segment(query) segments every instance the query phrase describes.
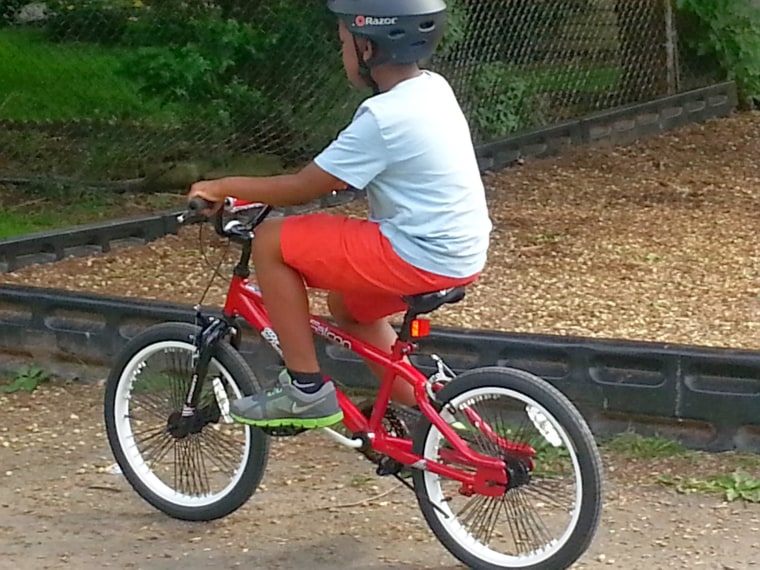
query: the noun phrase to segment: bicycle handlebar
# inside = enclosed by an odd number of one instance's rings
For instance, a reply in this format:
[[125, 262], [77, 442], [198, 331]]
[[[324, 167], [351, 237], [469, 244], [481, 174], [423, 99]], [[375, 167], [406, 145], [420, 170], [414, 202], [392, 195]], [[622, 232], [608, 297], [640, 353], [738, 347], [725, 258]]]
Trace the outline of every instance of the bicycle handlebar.
[[177, 218], [177, 222], [181, 225], [187, 225], [206, 222], [208, 218], [202, 212], [213, 207], [214, 204], [200, 197], [193, 197], [188, 203], [185, 211], [180, 214]]
[[[216, 233], [222, 237], [249, 240], [253, 237], [252, 230], [267, 217], [273, 208], [262, 203], [248, 202], [235, 198], [225, 198], [223, 206], [209, 217], [203, 212], [214, 208], [215, 204], [197, 196], [189, 200], [186, 210], [177, 217], [177, 221], [181, 225], [197, 224], [212, 220]], [[238, 214], [245, 211], [260, 209], [251, 219], [245, 222], [238, 220], [232, 220], [223, 224], [223, 214]]]
[[200, 197], [196, 196], [188, 202], [188, 211], [192, 211], [197, 212], [199, 215], [203, 210], [210, 209], [214, 206], [214, 203], [208, 201]]

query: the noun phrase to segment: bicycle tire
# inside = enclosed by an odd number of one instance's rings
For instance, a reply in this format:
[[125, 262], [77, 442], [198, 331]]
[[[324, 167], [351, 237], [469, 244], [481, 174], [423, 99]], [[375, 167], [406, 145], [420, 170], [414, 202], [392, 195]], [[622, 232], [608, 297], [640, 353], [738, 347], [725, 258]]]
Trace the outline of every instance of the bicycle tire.
[[[104, 419], [109, 444], [116, 461], [125, 477], [137, 494], [152, 506], [173, 518], [189, 521], [209, 521], [229, 515], [247, 502], [257, 488], [265, 471], [269, 453], [269, 437], [260, 430], [249, 426], [238, 426], [245, 434], [244, 459], [235, 474], [234, 484], [230, 484], [217, 499], [209, 501], [199, 500], [196, 505], [191, 499], [181, 501], [155, 483], [148, 471], [151, 467], [140, 468], [140, 474], [133, 463], [139, 463], [131, 453], [132, 462], [128, 458], [125, 449], [129, 442], [122, 441], [125, 431], [131, 433], [131, 429], [120, 428], [116, 410], [121, 405], [116, 399], [127, 390], [123, 383], [132, 381], [126, 374], [140, 364], [134, 361], [141, 354], [151, 354], [151, 349], [163, 346], [172, 346], [189, 351], [193, 349], [193, 339], [199, 327], [184, 323], [163, 323], [146, 329], [129, 341], [117, 356], [106, 383], [104, 399]], [[220, 342], [213, 349], [211, 364], [218, 369], [228, 382], [233, 382], [241, 396], [249, 395], [261, 389], [252, 371], [240, 354], [226, 342]], [[202, 430], [211, 428], [204, 426]]]
[[[567, 568], [587, 550], [596, 532], [601, 517], [603, 477], [600, 456], [593, 436], [584, 419], [576, 408], [561, 392], [544, 380], [524, 371], [500, 367], [486, 367], [465, 372], [448, 383], [438, 394], [439, 401], [445, 404], [464, 398], [469, 393], [504, 390], [523, 395], [535, 402], [554, 417], [567, 434], [575, 450], [582, 482], [580, 506], [577, 522], [565, 541], [550, 557], [522, 564], [511, 561], [502, 563], [488, 561], [474, 552], [475, 547], [468, 548], [463, 545], [464, 540], [458, 540], [443, 522], [441, 512], [434, 505], [430, 486], [437, 476], [423, 470], [414, 470], [413, 475], [415, 490], [420, 508], [430, 529], [445, 548], [460, 561], [472, 568], [486, 570], [499, 570], [519, 568], [523, 570], [555, 570]], [[415, 453], [425, 457], [426, 447], [432, 431], [438, 432], [427, 417], [423, 417], [415, 430], [413, 448]]]

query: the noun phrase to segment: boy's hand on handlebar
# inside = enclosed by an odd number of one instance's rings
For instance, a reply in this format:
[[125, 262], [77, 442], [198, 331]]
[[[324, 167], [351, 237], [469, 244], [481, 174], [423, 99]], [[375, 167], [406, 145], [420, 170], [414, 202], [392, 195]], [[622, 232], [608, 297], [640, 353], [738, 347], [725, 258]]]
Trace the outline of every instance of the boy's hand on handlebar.
[[206, 181], [201, 181], [194, 183], [191, 187], [187, 196], [188, 202], [197, 196], [214, 204], [213, 207], [202, 212], [204, 215], [209, 217], [218, 212], [223, 205], [226, 195], [219, 180], [210, 180]]

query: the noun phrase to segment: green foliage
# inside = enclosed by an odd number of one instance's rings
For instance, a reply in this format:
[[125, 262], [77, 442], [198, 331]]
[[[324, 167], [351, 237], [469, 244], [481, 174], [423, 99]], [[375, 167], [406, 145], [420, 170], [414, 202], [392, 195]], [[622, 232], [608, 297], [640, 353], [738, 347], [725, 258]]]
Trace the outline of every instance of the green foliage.
[[19, 9], [28, 3], [27, 0], [0, 0], [0, 27], [13, 23], [15, 15]]
[[181, 194], [176, 198], [170, 193], [144, 194], [136, 198], [129, 195], [84, 188], [80, 185], [65, 186], [51, 181], [34, 183], [13, 188], [0, 186], [0, 240], [29, 233], [104, 221], [118, 217], [123, 218], [176, 208], [181, 198]]
[[647, 437], [642, 436], [633, 432], [626, 432], [618, 435], [604, 443], [604, 449], [609, 450], [626, 457], [640, 459], [653, 459], [686, 455], [690, 453], [683, 445], [675, 441], [667, 439]]
[[678, 492], [686, 494], [695, 492], [713, 494], [718, 493], [723, 495], [725, 499], [730, 502], [738, 500], [754, 503], [760, 503], [760, 479], [755, 478], [745, 472], [737, 470], [728, 475], [713, 476], [705, 478], [690, 478], [663, 476], [658, 479], [663, 484], [675, 487]]
[[106, 45], [114, 45], [120, 42], [126, 30], [128, 19], [131, 15], [133, 6], [119, 2], [96, 0], [79, 0], [75, 2], [67, 2], [63, 1], [51, 3], [52, 15], [47, 21], [45, 27], [48, 39], [55, 42], [74, 41], [96, 43]]
[[283, 147], [278, 152], [296, 159], [309, 158], [329, 142], [350, 119], [356, 106], [368, 94], [350, 89], [341, 62], [336, 18], [326, 9], [324, 2], [317, 2], [304, 7], [302, 0], [274, 0], [266, 3], [246, 3], [247, 11], [240, 16], [256, 23], [270, 40], [263, 64], [250, 71], [249, 79], [262, 89], [275, 110], [272, 116], [278, 118], [272, 134], [282, 141]]
[[620, 81], [620, 69], [613, 67], [578, 67], [570, 69], [553, 66], [535, 66], [527, 68], [502, 62], [480, 64], [473, 72], [463, 91], [463, 97], [475, 126], [484, 140], [491, 140], [506, 136], [514, 132], [540, 124], [544, 124], [553, 119], [550, 113], [552, 93], [569, 91], [579, 93], [606, 93], [615, 89]]
[[211, 13], [218, 13], [221, 2], [206, 0], [145, 0], [134, 0], [134, 5], [164, 17], [193, 18], [205, 17]]
[[130, 19], [122, 43], [127, 46], [132, 47], [163, 46], [181, 46], [192, 43], [196, 40], [194, 35], [200, 24], [208, 18], [213, 23], [226, 20], [218, 8], [200, 3], [194, 4], [190, 7], [183, 7], [181, 2], [170, 0], [164, 0], [154, 5], [142, 6], [135, 11], [134, 17]]
[[[155, 100], [150, 100], [139, 93], [137, 86], [117, 74], [126, 57], [126, 51], [115, 48], [106, 49], [88, 44], [61, 44], [52, 49], [40, 30], [5, 28], [0, 31], [0, 118], [18, 121], [66, 121], [74, 119], [138, 119], [145, 124], [175, 124], [180, 110], [175, 106], [161, 108]], [[38, 152], [45, 141], [35, 141], [25, 153], [32, 155]], [[19, 144], [26, 145], [26, 138], [11, 142], [7, 148], [20, 151]], [[64, 79], [65, 89], [54, 88]], [[0, 132], [0, 139], [7, 133]], [[0, 140], [0, 148], [4, 141]]]
[[[143, 40], [152, 45], [137, 48], [132, 56], [128, 57], [122, 70], [125, 75], [140, 85], [141, 92], [167, 103], [179, 103], [192, 104], [196, 109], [198, 118], [219, 126], [240, 129], [265, 118], [270, 110], [260, 89], [248, 82], [247, 70], [265, 56], [264, 47], [268, 41], [264, 34], [249, 24], [235, 20], [226, 20], [218, 14], [201, 19], [166, 19], [168, 33], [164, 35], [148, 33], [162, 25], [163, 20], [149, 20], [140, 23], [136, 30], [130, 31], [129, 41], [137, 43]], [[156, 47], [157, 38], [163, 41], [164, 45]]]
[[481, 135], [488, 140], [505, 136], [528, 126], [534, 118], [533, 113], [532, 94], [529, 81], [515, 74], [508, 64], [499, 62], [482, 65], [478, 68], [470, 85], [468, 97], [473, 106], [472, 116]]
[[13, 381], [8, 385], [0, 386], [0, 392], [8, 393], [12, 393], [20, 391], [32, 392], [41, 384], [49, 379], [49, 374], [37, 365], [25, 366], [18, 370], [14, 377]]
[[561, 2], [528, 0], [511, 0], [507, 3], [501, 2], [483, 2], [483, 0], [456, 0], [457, 5], [453, 11], [454, 20], [462, 23], [462, 31], [457, 31], [460, 26], [455, 25], [455, 36], [461, 34], [466, 37], [468, 44], [477, 50], [476, 54], [481, 61], [506, 61], [528, 63], [537, 63], [542, 60], [545, 47], [549, 42], [556, 41], [557, 30], [571, 17], [588, 9], [589, 0], [565, 0]]
[[[226, 133], [228, 142], [249, 150], [265, 150], [283, 155], [310, 155], [327, 143], [350, 117], [349, 109], [355, 102], [349, 91], [339, 60], [336, 22], [322, 4], [305, 8], [298, 0], [281, 0], [265, 3], [246, 3], [229, 0], [213, 6], [194, 4], [191, 12], [178, 1], [173, 12], [160, 3], [146, 5], [139, 16], [129, 22], [123, 42], [134, 48], [135, 54], [123, 68], [123, 74], [140, 85], [141, 92], [167, 103], [180, 103], [194, 106], [193, 120]], [[267, 132], [264, 140], [258, 126], [266, 121]]]
[[455, 51], [467, 37], [467, 29], [469, 22], [469, 12], [466, 6], [465, 0], [448, 0], [447, 5], [447, 15], [446, 32], [437, 49], [436, 55], [439, 57], [444, 57], [455, 52]]
[[685, 43], [687, 64], [693, 68], [718, 64], [728, 77], [735, 80], [745, 101], [760, 100], [760, 7], [752, 4], [751, 0], [676, 0], [679, 12], [681, 40]]

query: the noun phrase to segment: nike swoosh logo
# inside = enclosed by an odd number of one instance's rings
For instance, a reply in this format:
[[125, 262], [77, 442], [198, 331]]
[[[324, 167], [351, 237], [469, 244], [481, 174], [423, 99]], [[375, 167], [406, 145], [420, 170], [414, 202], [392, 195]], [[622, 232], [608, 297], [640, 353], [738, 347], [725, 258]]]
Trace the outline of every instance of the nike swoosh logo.
[[291, 408], [291, 412], [297, 414], [308, 410], [319, 404], [321, 402], [315, 402], [304, 406], [300, 406], [295, 402], [293, 402]]

